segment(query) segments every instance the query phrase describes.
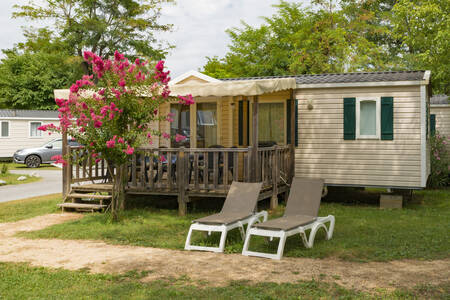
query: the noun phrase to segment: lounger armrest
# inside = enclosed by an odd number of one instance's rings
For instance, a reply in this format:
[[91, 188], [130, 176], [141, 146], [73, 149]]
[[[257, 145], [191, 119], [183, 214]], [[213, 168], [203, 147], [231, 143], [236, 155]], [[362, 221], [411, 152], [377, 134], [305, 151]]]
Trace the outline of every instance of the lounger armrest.
[[265, 212], [264, 210], [256, 213], [254, 213], [254, 214], [250, 220], [249, 219], [247, 230], [253, 226], [253, 224], [258, 223], [256, 222], [261, 222], [261, 218], [262, 218], [262, 222], [266, 222], [268, 218], [268, 214], [266, 210]]

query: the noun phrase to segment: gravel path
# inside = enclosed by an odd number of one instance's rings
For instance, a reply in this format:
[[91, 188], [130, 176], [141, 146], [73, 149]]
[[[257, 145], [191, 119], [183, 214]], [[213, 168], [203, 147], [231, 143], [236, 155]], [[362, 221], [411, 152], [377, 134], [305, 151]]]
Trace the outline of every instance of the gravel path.
[[61, 193], [62, 191], [62, 170], [35, 170], [31, 169], [29, 170], [12, 170], [9, 172], [16, 174], [22, 174], [29, 175], [34, 172], [38, 173], [38, 175], [43, 178], [36, 182], [29, 183], [25, 184], [13, 185], [0, 186], [0, 202], [4, 202], [39, 196], [50, 194]]
[[407, 260], [384, 262], [356, 263], [334, 259], [284, 258], [280, 261], [243, 256], [238, 254], [221, 254], [202, 252], [193, 252], [144, 247], [111, 245], [100, 241], [78, 240], [38, 239], [33, 240], [15, 237], [16, 232], [37, 230], [56, 224], [81, 218], [80, 214], [50, 214], [12, 223], [0, 223], [0, 262], [28, 262], [32, 265], [73, 270], [85, 268], [94, 273], [119, 273], [135, 270], [149, 270], [149, 275], [142, 280], [147, 281], [172, 277], [188, 276], [195, 282], [218, 286], [225, 285], [234, 280], [248, 280], [252, 282], [293, 282], [313, 279], [337, 283], [348, 288], [354, 288], [358, 290], [371, 290], [377, 288], [392, 289], [402, 287], [410, 288], [420, 284], [437, 284], [449, 281], [450, 275], [450, 259], [430, 261]]

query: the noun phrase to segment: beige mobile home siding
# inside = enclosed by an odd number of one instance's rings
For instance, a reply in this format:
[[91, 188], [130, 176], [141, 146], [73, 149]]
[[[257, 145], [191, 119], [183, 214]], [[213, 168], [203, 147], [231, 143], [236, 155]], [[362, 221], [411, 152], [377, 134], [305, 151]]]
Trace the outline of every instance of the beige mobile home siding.
[[42, 136], [37, 138], [29, 138], [29, 122], [42, 122], [42, 125], [52, 123], [58, 125], [60, 121], [43, 121], [37, 120], [15, 119], [0, 119], [0, 121], [9, 121], [9, 137], [5, 138], [0, 138], [0, 157], [12, 157], [15, 151], [19, 149], [37, 147], [42, 146], [43, 144], [61, 136], [58, 134], [53, 133], [50, 135], [46, 132], [42, 132]]
[[[436, 131], [450, 139], [450, 104], [448, 105], [431, 105], [430, 113], [436, 115]], [[450, 142], [449, 144], [448, 142], [447, 147], [450, 156]]]
[[[299, 119], [298, 123], [299, 139], [299, 144], [296, 150], [296, 163], [295, 168], [296, 176], [317, 177], [324, 178], [327, 184], [373, 186], [412, 187], [420, 187], [421, 183], [420, 96], [420, 86], [400, 86], [397, 87], [324, 88], [320, 89], [300, 89], [296, 91], [296, 97], [299, 101]], [[389, 96], [394, 97], [394, 141], [370, 140], [343, 140], [343, 97], [378, 97]], [[308, 102], [314, 106], [312, 110], [307, 109]]]

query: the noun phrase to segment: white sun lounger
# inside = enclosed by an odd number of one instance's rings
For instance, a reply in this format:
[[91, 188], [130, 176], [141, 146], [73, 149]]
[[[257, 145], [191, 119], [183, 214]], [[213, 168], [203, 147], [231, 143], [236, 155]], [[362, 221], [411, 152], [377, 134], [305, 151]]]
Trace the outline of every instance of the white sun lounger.
[[[333, 234], [335, 221], [334, 216], [330, 215], [326, 217], [317, 217], [319, 208], [324, 181], [320, 179], [294, 178], [291, 187], [285, 213], [282, 217], [265, 222], [253, 225], [247, 229], [247, 233], [243, 249], [242, 254], [248, 256], [255, 256], [274, 259], [282, 259], [286, 238], [299, 233], [306, 248], [312, 248], [314, 243], [315, 235], [320, 228], [324, 228], [327, 240], [331, 239]], [[248, 251], [251, 235], [263, 236], [272, 239], [275, 237], [280, 238], [277, 253], [273, 254], [252, 251]], [[306, 232], [307, 230], [311, 230], [308, 238]], [[328, 229], [325, 224], [329, 223]]]
[[[268, 215], [266, 211], [262, 211], [257, 213], [254, 212], [256, 208], [258, 197], [263, 183], [255, 183], [233, 182], [231, 186], [221, 212], [216, 214], [195, 220], [190, 227], [185, 244], [185, 250], [196, 250], [218, 252], [223, 252], [224, 250], [227, 233], [232, 229], [239, 228], [243, 241], [245, 238], [244, 224], [248, 224], [248, 228], [257, 222], [266, 221]], [[205, 246], [191, 245], [191, 237], [193, 231], [206, 231], [209, 235], [213, 232], [221, 232], [220, 242], [218, 247], [209, 247]]]

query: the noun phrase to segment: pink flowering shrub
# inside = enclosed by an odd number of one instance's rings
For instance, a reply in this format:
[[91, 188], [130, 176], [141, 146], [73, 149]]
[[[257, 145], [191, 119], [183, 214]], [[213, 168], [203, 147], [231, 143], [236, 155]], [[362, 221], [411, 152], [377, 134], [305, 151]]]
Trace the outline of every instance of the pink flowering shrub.
[[448, 148], [448, 143], [450, 143], [450, 139], [436, 132], [434, 136], [430, 137], [430, 146], [431, 173], [428, 180], [428, 186], [435, 188], [441, 187], [449, 185], [450, 163]]
[[[177, 96], [170, 96], [169, 80], [170, 71], [165, 71], [164, 61], [152, 62], [137, 59], [132, 63], [122, 54], [116, 51], [112, 59], [104, 59], [91, 52], [86, 51], [83, 58], [92, 68], [93, 75], [85, 75], [71, 86], [69, 99], [55, 99], [58, 106], [60, 124], [59, 128], [53, 124], [40, 126], [39, 130], [60, 132], [65, 131], [83, 145], [95, 160], [105, 159], [117, 165], [122, 165], [128, 162], [135, 148], [152, 142], [152, 138], [160, 136], [167, 139], [171, 138], [169, 134], [162, 132], [150, 127], [151, 121], [173, 121], [173, 114], [161, 115], [157, 113], [160, 105], [168, 101], [179, 102], [189, 106], [194, 103], [191, 95]], [[187, 137], [177, 135], [174, 139], [178, 141], [183, 140]], [[62, 158], [57, 159], [61, 162]]]

